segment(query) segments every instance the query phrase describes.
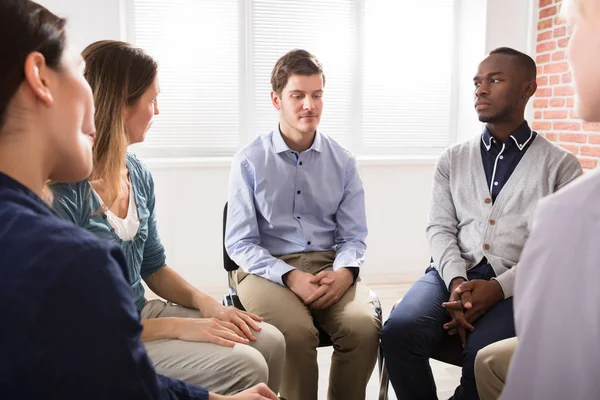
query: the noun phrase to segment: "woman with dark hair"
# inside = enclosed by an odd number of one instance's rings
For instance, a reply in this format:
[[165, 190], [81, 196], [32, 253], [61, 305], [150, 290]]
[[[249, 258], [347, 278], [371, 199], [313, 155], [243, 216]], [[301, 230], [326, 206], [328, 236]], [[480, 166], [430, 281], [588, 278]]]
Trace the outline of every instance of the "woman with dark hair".
[[65, 21], [34, 2], [26, 0], [1, 0], [0, 5], [0, 171], [0, 312], [3, 318], [0, 334], [0, 399], [40, 399], [49, 398], [72, 399], [239, 399], [278, 399], [264, 384], [230, 397], [210, 394], [204, 389], [169, 378], [156, 375], [140, 339], [142, 329], [129, 285], [123, 275], [126, 270], [125, 258], [119, 248], [72, 224], [58, 218], [42, 199], [46, 180], [76, 182], [86, 178], [92, 171], [92, 146], [96, 133], [93, 118], [93, 94], [83, 74], [84, 61], [69, 45], [65, 31]]
[[[274, 391], [278, 391], [285, 359], [285, 339], [278, 330], [255, 315], [232, 307], [226, 308], [188, 283], [173, 269], [167, 265], [165, 251], [158, 233], [155, 211], [155, 195], [152, 174], [134, 155], [127, 152], [128, 145], [143, 142], [155, 116], [159, 114], [158, 97], [159, 92], [158, 67], [154, 59], [141, 49], [122, 41], [105, 40], [90, 44], [82, 53], [86, 65], [84, 73], [94, 93], [97, 136], [93, 147], [94, 167], [90, 178], [74, 184], [58, 184], [53, 186], [54, 208], [60, 216], [119, 246], [125, 255], [127, 268], [126, 277], [133, 289], [135, 303], [143, 326], [141, 337], [150, 358], [159, 373], [207, 388], [218, 393], [233, 394], [263, 381]], [[171, 303], [158, 299], [149, 301], [145, 299], [143, 281], [153, 292]]]

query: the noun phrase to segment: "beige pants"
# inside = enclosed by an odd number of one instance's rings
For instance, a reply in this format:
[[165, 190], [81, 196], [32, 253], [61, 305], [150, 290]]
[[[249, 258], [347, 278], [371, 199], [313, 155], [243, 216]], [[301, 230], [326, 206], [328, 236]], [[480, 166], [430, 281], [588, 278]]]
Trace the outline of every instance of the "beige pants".
[[[381, 324], [376, 316], [368, 288], [359, 280], [347, 290], [338, 303], [325, 310], [311, 310], [288, 288], [255, 275], [249, 275], [240, 270], [236, 275], [240, 298], [246, 309], [261, 316], [280, 330], [286, 338], [286, 361], [280, 395], [288, 400], [316, 400], [318, 391], [317, 345], [319, 341], [318, 332], [314, 324], [317, 323], [332, 339], [334, 351], [332, 358], [329, 382], [328, 400], [365, 400], [366, 386], [376, 362]], [[280, 257], [283, 261], [301, 270], [314, 274], [327, 269], [331, 270], [335, 255], [334, 251], [293, 254]]]
[[[285, 357], [285, 341], [283, 335], [274, 326], [262, 322], [262, 330], [255, 333], [257, 340], [249, 345], [237, 344], [231, 348], [210, 343], [192, 342], [177, 340], [159, 340], [144, 343], [148, 354], [153, 363], [157, 373], [198, 385], [218, 394], [234, 394], [261, 382], [266, 383], [276, 393], [279, 389]], [[196, 310], [158, 300], [153, 300], [146, 303], [141, 313], [141, 318], [146, 319], [166, 317], [201, 318], [201, 313]]]
[[510, 362], [518, 342], [517, 337], [512, 337], [489, 345], [479, 351], [476, 357], [475, 364], [475, 374], [478, 392], [481, 400], [495, 400], [499, 398], [505, 385]]

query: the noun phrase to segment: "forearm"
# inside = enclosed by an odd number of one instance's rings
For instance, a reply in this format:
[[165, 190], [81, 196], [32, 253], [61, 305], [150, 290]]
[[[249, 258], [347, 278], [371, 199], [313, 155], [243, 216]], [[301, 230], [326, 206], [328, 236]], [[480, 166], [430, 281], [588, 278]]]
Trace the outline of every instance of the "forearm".
[[167, 317], [165, 318], [159, 318], [145, 319], [141, 320], [143, 327], [141, 335], [141, 340], [144, 342], [148, 342], [156, 340], [169, 339], [177, 339], [179, 335], [179, 323], [181, 318]]
[[169, 301], [186, 307], [200, 309], [201, 305], [204, 301], [213, 300], [210, 297], [202, 293], [191, 285], [173, 269], [165, 265], [153, 274], [145, 278], [145, 281], [153, 292], [159, 296]]

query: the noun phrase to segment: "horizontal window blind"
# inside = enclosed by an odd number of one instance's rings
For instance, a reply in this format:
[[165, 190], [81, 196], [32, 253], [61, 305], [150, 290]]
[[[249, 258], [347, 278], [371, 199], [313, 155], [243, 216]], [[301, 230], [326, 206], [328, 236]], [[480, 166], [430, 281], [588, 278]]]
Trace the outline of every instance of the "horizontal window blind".
[[161, 91], [158, 101], [161, 114], [157, 116], [144, 144], [135, 150], [143, 155], [162, 157], [219, 156], [232, 154], [258, 134], [266, 133], [277, 126], [278, 115], [270, 100], [270, 76], [276, 60], [292, 48], [303, 48], [316, 55], [323, 65], [326, 77], [323, 114], [320, 129], [359, 155], [435, 154], [451, 143], [454, 108], [455, 0], [126, 0], [128, 5], [129, 40], [153, 55], [158, 60]]

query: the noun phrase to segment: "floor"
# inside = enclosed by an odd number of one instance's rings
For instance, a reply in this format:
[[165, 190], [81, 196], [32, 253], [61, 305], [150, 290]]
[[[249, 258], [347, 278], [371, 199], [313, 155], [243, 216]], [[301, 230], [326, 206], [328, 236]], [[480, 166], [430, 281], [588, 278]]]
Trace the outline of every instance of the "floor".
[[[375, 276], [362, 278], [377, 295], [382, 303], [383, 317], [385, 322], [395, 302], [404, 295], [418, 276], [400, 275], [394, 275], [392, 276]], [[439, 399], [445, 400], [451, 397], [460, 379], [460, 368], [433, 360], [432, 359], [431, 364], [437, 387]], [[320, 369], [319, 376], [319, 400], [326, 400], [328, 377], [332, 347], [319, 349], [318, 360]], [[379, 392], [379, 378], [376, 366], [367, 387], [367, 400], [377, 400]], [[220, 301], [226, 290], [226, 288], [200, 288], [206, 293], [212, 296]], [[397, 399], [390, 384], [388, 400], [397, 400]], [[147, 293], [147, 298], [153, 298], [152, 293]]]

